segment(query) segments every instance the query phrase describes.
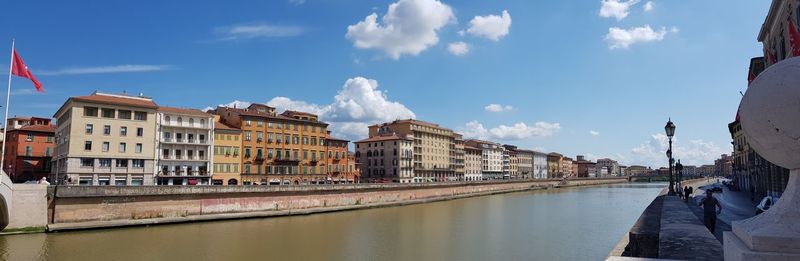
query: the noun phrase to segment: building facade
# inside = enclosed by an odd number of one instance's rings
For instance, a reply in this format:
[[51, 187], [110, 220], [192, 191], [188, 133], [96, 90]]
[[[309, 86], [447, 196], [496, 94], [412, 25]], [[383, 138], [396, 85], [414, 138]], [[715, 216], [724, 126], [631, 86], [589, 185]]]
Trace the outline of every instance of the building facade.
[[156, 168], [155, 173], [157, 185], [210, 185], [213, 173], [213, 161], [214, 157], [210, 154], [213, 150], [214, 120], [213, 116], [199, 110], [161, 106], [157, 109], [156, 120]]
[[398, 120], [391, 122], [369, 126], [369, 137], [373, 137], [393, 133], [399, 135], [414, 138], [414, 144], [413, 157], [414, 176], [416, 181], [427, 182], [455, 180], [460, 179], [456, 171], [459, 159], [456, 158], [463, 155], [456, 148], [456, 141], [461, 136], [449, 129], [441, 127], [437, 124], [411, 119], [406, 120]]
[[561, 166], [562, 167], [561, 171], [565, 177], [574, 177], [576, 169], [574, 169], [574, 162], [572, 158], [567, 157], [563, 157], [562, 159]]
[[533, 170], [532, 178], [537, 179], [545, 179], [549, 178], [548, 167], [548, 155], [544, 153], [536, 151], [533, 151], [533, 165], [532, 172]]
[[474, 181], [483, 180], [482, 175], [482, 154], [481, 149], [472, 146], [466, 145], [465, 148], [465, 181]]
[[481, 150], [481, 168], [482, 166], [481, 177], [483, 180], [494, 179], [501, 179], [503, 176], [503, 166], [504, 168], [503, 154], [504, 148], [499, 144], [487, 141], [477, 140], [472, 139], [465, 142], [466, 145], [477, 148]]
[[241, 176], [243, 185], [257, 184], [261, 185], [316, 184], [325, 183], [327, 179], [326, 154], [327, 123], [318, 120], [318, 116], [313, 114], [288, 110], [282, 113], [278, 114], [273, 107], [261, 104], [252, 104], [246, 108], [239, 108], [219, 107], [209, 112], [220, 116], [220, 122], [232, 127], [242, 130], [242, 170]]
[[530, 150], [518, 149], [517, 151], [518, 165], [519, 177], [525, 179], [531, 179], [533, 176], [533, 162], [534, 152]]
[[594, 162], [586, 160], [584, 156], [578, 155], [576, 158], [577, 160], [573, 162], [576, 167], [576, 171], [575, 175], [578, 177], [598, 177], [597, 164]]
[[6, 148], [4, 158], [4, 170], [14, 182], [23, 182], [33, 180], [39, 180], [44, 177], [50, 178], [52, 157], [55, 146], [55, 126], [52, 125], [51, 119], [34, 117], [27, 118], [16, 117], [8, 119], [8, 129], [6, 135], [7, 139], [5, 144]]
[[242, 130], [225, 124], [219, 121], [219, 116], [214, 114], [213, 157], [213, 170], [212, 185], [239, 185], [243, 184], [241, 179], [242, 163]]
[[615, 176], [619, 176], [621, 175], [620, 171], [620, 167], [618, 162], [612, 159], [607, 158], [603, 158], [601, 159], [597, 159], [597, 168], [598, 170], [603, 169], [605, 169], [606, 173], [608, 173], [608, 175]]
[[562, 162], [564, 158], [564, 156], [563, 155], [558, 153], [553, 152], [548, 154], [548, 159], [547, 157], [548, 165], [548, 178], [561, 178], [565, 176], [564, 172], [563, 171]]
[[350, 162], [351, 158], [348, 148], [349, 140], [328, 137], [326, 141], [327, 165], [328, 166], [327, 173], [328, 174], [327, 179], [328, 183], [338, 184], [353, 183], [358, 183], [360, 173], [358, 173], [355, 167], [355, 164]]
[[414, 160], [415, 138], [395, 133], [384, 133], [377, 134], [366, 139], [355, 142], [356, 152], [356, 162], [361, 172], [360, 178], [365, 182], [390, 183], [390, 182], [411, 183], [426, 182], [422, 178], [415, 176], [414, 169]]
[[516, 179], [520, 178], [519, 169], [519, 160], [517, 151], [517, 147], [512, 145], [503, 145], [504, 151], [503, 156], [504, 174], [504, 178]]
[[63, 184], [78, 185], [154, 185], [156, 111], [158, 107], [150, 97], [110, 94], [96, 92], [90, 95], [70, 97], [58, 110], [53, 117], [57, 119], [56, 134], [56, 141], [51, 179]]

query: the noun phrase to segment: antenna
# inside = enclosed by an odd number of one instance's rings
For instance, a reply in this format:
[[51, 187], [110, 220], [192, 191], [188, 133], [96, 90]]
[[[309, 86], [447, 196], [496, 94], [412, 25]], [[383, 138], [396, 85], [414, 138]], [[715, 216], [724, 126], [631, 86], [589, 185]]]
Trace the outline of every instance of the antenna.
[[743, 98], [744, 95], [742, 91], [739, 91], [739, 93]]

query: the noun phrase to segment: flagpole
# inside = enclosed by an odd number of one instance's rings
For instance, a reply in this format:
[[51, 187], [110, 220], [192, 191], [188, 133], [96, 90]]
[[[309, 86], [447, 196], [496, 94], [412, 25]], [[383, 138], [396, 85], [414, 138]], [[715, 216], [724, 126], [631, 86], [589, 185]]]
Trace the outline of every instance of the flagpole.
[[0, 170], [7, 175], [9, 174], [4, 170], [6, 169], [4, 164], [6, 144], [7, 136], [6, 135], [8, 128], [7, 123], [8, 125], [8, 117], [10, 98], [10, 94], [12, 74], [13, 71], [14, 57], [15, 39], [12, 38], [11, 58], [10, 59], [8, 80], [7, 95], [5, 110], [5, 119], [3, 123], [3, 133], [2, 150], [0, 160]]

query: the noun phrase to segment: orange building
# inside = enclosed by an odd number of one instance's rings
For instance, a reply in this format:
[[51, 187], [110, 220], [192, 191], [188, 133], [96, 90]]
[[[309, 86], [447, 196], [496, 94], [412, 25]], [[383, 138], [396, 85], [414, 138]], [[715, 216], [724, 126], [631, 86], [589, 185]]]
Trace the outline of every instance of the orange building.
[[355, 157], [350, 154], [348, 148], [349, 141], [341, 139], [333, 138], [328, 137], [326, 145], [327, 151], [327, 166], [328, 180], [335, 184], [348, 183], [357, 183], [360, 175], [355, 166]]
[[241, 184], [246, 185], [256, 184], [263, 185], [298, 184], [323, 184], [327, 182], [326, 163], [326, 152], [327, 124], [318, 120], [318, 116], [313, 114], [294, 111], [286, 111], [280, 114], [276, 113], [275, 108], [261, 104], [253, 104], [246, 108], [239, 108], [219, 107], [209, 112], [220, 116], [220, 122], [242, 131], [242, 145], [243, 149], [242, 160]]
[[37, 180], [49, 176], [51, 169], [51, 160], [55, 145], [54, 140], [55, 126], [52, 125], [51, 119], [34, 117], [26, 118], [15, 117], [8, 120], [8, 125], [6, 147], [4, 158], [4, 169], [14, 182], [23, 182], [31, 180]]

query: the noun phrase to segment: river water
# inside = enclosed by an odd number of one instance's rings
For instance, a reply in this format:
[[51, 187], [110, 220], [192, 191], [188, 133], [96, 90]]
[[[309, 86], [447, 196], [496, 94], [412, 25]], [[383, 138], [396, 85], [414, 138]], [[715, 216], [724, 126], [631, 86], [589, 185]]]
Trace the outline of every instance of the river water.
[[309, 260], [602, 260], [634, 223], [645, 208], [665, 185], [661, 184], [620, 184], [588, 187], [512, 193], [414, 205], [298, 216], [252, 219], [56, 233], [0, 236], [0, 259], [7, 260]]

